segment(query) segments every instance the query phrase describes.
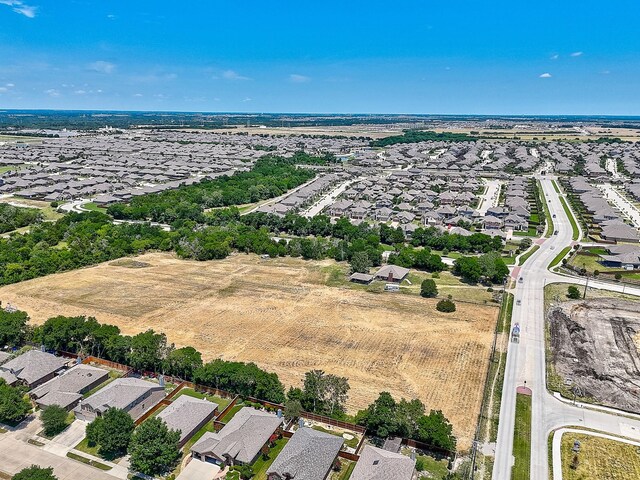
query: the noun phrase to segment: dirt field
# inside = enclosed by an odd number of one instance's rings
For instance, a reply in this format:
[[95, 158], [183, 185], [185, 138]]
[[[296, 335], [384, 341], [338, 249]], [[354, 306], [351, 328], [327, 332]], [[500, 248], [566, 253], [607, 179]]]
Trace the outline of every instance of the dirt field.
[[374, 293], [324, 285], [333, 261], [311, 262], [288, 258], [262, 260], [254, 255], [237, 255], [223, 261], [201, 262], [179, 260], [169, 254], [154, 253], [136, 257], [136, 263], [119, 261], [0, 288], [0, 299], [28, 312], [34, 322], [41, 322], [55, 315], [93, 315], [101, 322], [116, 324], [127, 334], [134, 334], [151, 327], [168, 335], [169, 340], [177, 345], [191, 345], [201, 351], [206, 360], [219, 357], [229, 360], [252, 361], [269, 370], [276, 371], [286, 385], [299, 385], [305, 371], [317, 368], [349, 377], [351, 387], [349, 407], [352, 412], [369, 404], [384, 389], [398, 397], [420, 398], [428, 408], [441, 409], [454, 425], [462, 448], [468, 447], [476, 422], [497, 313], [497, 307], [457, 303], [458, 312], [443, 315], [434, 309], [435, 301], [408, 294]]
[[640, 411], [640, 310], [638, 303], [612, 298], [603, 298], [581, 301], [565, 302], [550, 309], [548, 316], [550, 328], [552, 360], [555, 371], [563, 380], [571, 379], [574, 385], [579, 388], [579, 396], [591, 398], [597, 403], [632, 411]]

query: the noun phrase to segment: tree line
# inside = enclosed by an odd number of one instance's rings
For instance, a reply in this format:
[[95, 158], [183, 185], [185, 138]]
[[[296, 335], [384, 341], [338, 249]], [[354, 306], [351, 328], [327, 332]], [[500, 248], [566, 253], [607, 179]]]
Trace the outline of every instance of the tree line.
[[259, 158], [249, 171], [226, 175], [212, 179], [207, 179], [197, 183], [158, 193], [152, 193], [135, 197], [127, 204], [119, 203], [108, 206], [107, 212], [117, 219], [148, 220], [170, 224], [178, 220], [193, 220], [201, 223], [204, 218], [204, 211], [211, 208], [252, 203], [278, 196], [314, 178], [316, 174], [313, 170], [296, 167], [301, 164], [316, 165], [325, 165], [330, 161], [330, 157], [315, 157], [299, 151], [290, 158], [269, 155]]
[[450, 141], [454, 142], [465, 141], [475, 141], [480, 138], [463, 133], [457, 133], [445, 132], [439, 133], [432, 131], [410, 130], [404, 130], [402, 135], [395, 135], [378, 139], [371, 141], [371, 146], [376, 147], [385, 147], [397, 144], [414, 143], [430, 141]]
[[38, 209], [17, 207], [6, 203], [0, 203], [0, 234], [8, 232], [33, 224], [41, 222], [43, 219], [43, 215]]

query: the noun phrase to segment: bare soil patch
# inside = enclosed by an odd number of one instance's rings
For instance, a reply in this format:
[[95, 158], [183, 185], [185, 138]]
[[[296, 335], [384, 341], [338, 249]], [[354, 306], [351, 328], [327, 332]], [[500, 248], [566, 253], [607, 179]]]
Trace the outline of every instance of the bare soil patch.
[[278, 374], [286, 385], [300, 385], [304, 372], [316, 368], [349, 377], [351, 388], [348, 406], [351, 413], [366, 406], [384, 389], [398, 397], [420, 398], [429, 409], [441, 409], [452, 422], [462, 448], [469, 446], [476, 423], [497, 314], [498, 307], [458, 303], [456, 313], [446, 314], [435, 311], [436, 301], [413, 295], [372, 293], [346, 287], [326, 286], [333, 261], [311, 262], [289, 258], [263, 260], [254, 255], [236, 255], [222, 261], [202, 262], [180, 260], [169, 254], [153, 253], [134, 258], [136, 262], [148, 264], [145, 268], [130, 268], [109, 262], [94, 267], [50, 276], [0, 288], [0, 299], [29, 312], [33, 321], [39, 323], [55, 315], [93, 315], [101, 322], [118, 325], [128, 335], [151, 328], [164, 332], [177, 346], [191, 345], [201, 351], [206, 360], [219, 357], [228, 360], [250, 361]]
[[548, 315], [550, 327], [552, 362], [555, 373], [565, 380], [569, 379], [578, 389], [578, 396], [591, 398], [598, 403], [630, 411], [640, 411], [640, 353], [637, 342], [640, 331], [640, 309], [638, 303], [614, 298], [585, 300], [566, 302], [551, 308]]

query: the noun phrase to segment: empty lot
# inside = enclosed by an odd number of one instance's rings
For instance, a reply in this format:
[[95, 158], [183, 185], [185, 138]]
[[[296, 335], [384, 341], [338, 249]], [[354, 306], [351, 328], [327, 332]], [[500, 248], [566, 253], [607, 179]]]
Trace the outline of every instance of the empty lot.
[[445, 315], [434, 310], [435, 301], [412, 295], [368, 292], [344, 287], [332, 287], [324, 285], [335, 265], [334, 261], [308, 262], [292, 258], [262, 260], [254, 255], [237, 255], [222, 261], [202, 262], [180, 260], [169, 254], [154, 253], [137, 257], [135, 262], [121, 261], [33, 280], [0, 288], [0, 299], [27, 311], [37, 324], [55, 315], [92, 315], [101, 322], [116, 324], [127, 334], [134, 334], [149, 328], [164, 332], [177, 346], [191, 345], [201, 351], [206, 360], [218, 357], [228, 360], [252, 361], [268, 370], [277, 372], [285, 385], [299, 385], [305, 371], [318, 368], [349, 377], [351, 388], [348, 405], [351, 412], [368, 405], [384, 389], [398, 397], [420, 398], [428, 409], [440, 409], [452, 420], [462, 448], [469, 445], [476, 422], [497, 313], [497, 307], [458, 303], [458, 312]]

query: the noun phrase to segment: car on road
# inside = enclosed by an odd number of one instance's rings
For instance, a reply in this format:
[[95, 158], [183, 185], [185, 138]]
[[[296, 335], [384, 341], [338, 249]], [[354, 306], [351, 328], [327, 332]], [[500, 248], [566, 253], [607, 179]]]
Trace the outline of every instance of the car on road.
[[523, 277], [519, 277], [519, 283], [522, 283], [523, 281]]
[[554, 214], [553, 213], [552, 218], [556, 218], [556, 214]]
[[555, 230], [554, 233], [554, 235], [558, 235], [558, 230]]
[[516, 305], [519, 305], [517, 306], [521, 305], [521, 300], [519, 299], [517, 300], [516, 301]]

